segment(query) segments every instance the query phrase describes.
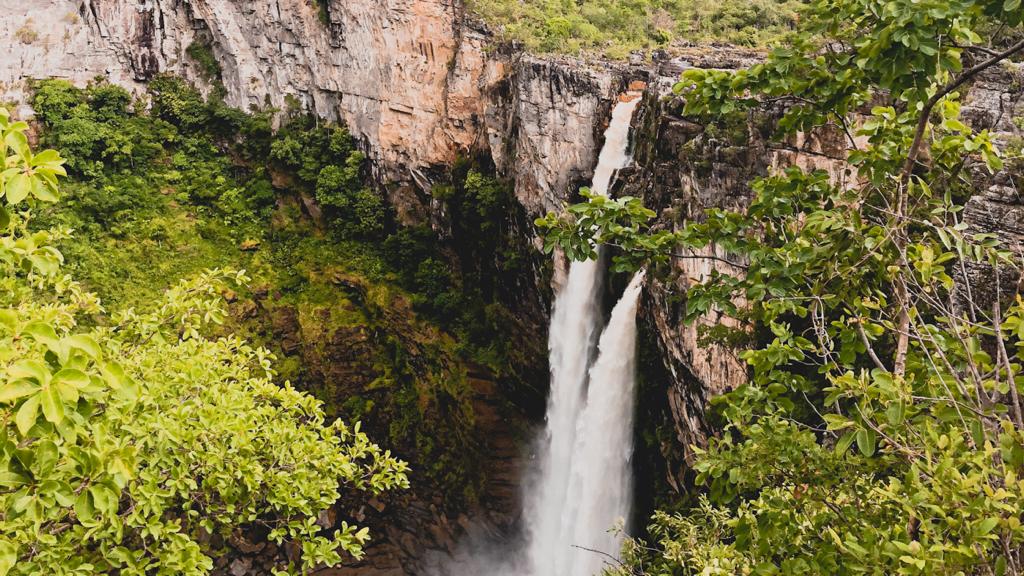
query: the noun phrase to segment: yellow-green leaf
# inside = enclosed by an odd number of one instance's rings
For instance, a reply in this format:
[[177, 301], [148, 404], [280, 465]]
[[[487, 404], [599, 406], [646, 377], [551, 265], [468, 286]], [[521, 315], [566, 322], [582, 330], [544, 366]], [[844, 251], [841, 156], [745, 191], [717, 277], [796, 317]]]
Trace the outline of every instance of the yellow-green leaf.
[[25, 379], [10, 381], [0, 389], [0, 402], [9, 403], [13, 401], [32, 394], [39, 390], [39, 386]]
[[862, 428], [856, 432], [856, 442], [861, 453], [866, 457], [870, 457], [874, 454], [876, 438], [873, 431], [866, 428]]
[[22, 360], [11, 365], [7, 371], [8, 377], [12, 379], [34, 379], [40, 384], [44, 384], [48, 382], [50, 377], [49, 369], [41, 362], [34, 360]]
[[18, 549], [16, 545], [6, 540], [0, 540], [0, 576], [6, 576], [17, 562], [17, 557]]
[[45, 181], [40, 178], [32, 178], [31, 184], [32, 184], [31, 190], [34, 197], [42, 201], [53, 203], [57, 202], [59, 198], [49, 186], [47, 186]]
[[56, 386], [51, 385], [43, 390], [39, 396], [41, 399], [41, 404], [44, 415], [47, 420], [52, 423], [58, 423], [62, 421], [65, 415], [63, 401], [61, 400], [59, 392]]
[[29, 194], [31, 190], [31, 179], [27, 174], [21, 173], [17, 173], [6, 183], [6, 195], [7, 199], [10, 204], [16, 204], [24, 200]]
[[102, 356], [102, 350], [94, 338], [88, 335], [82, 334], [76, 334], [66, 338], [67, 342], [73, 347], [82, 351], [93, 359], [100, 359]]
[[22, 436], [26, 436], [35, 423], [38, 416], [41, 395], [38, 394], [31, 397], [23, 403], [16, 414], [15, 421], [18, 429]]
[[70, 386], [79, 389], [83, 388], [89, 384], [90, 380], [88, 375], [83, 371], [75, 369], [62, 369], [53, 376], [53, 383]]

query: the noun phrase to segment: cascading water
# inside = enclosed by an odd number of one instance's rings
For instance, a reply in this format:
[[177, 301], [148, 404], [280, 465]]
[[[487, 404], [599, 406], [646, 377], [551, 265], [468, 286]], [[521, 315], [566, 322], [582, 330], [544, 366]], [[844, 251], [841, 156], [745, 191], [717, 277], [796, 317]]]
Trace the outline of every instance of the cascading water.
[[632, 430], [635, 398], [636, 314], [645, 273], [640, 271], [634, 277], [613, 310], [610, 320], [600, 339], [598, 358], [591, 369], [586, 405], [579, 419], [573, 461], [570, 491], [578, 505], [572, 525], [573, 543], [571, 558], [557, 573], [564, 576], [592, 576], [600, 570], [605, 558], [593, 551], [616, 554], [621, 543], [620, 537], [609, 530], [614, 523], [629, 516], [632, 493], [630, 458], [633, 446]]
[[[636, 297], [628, 289], [601, 341], [603, 357], [615, 352], [624, 356], [617, 360], [599, 360], [589, 374], [591, 391], [588, 396], [588, 371], [601, 321], [600, 294], [602, 267], [598, 261], [572, 262], [566, 283], [556, 298], [550, 330], [549, 345], [552, 375], [545, 434], [541, 441], [537, 479], [527, 492], [524, 509], [527, 534], [527, 559], [531, 576], [591, 575], [601, 567], [601, 558], [576, 546], [584, 546], [614, 554], [618, 547], [616, 538], [606, 533], [613, 523], [628, 512], [628, 462], [631, 452], [633, 364], [635, 329], [630, 337], [626, 324], [635, 324]], [[606, 195], [614, 172], [628, 162], [627, 150], [630, 121], [640, 98], [634, 97], [616, 104], [594, 176], [592, 193]], [[610, 406], [610, 399], [629, 398], [620, 406]], [[639, 294], [639, 278], [629, 288]]]
[[[464, 543], [469, 552], [445, 560], [435, 573], [445, 576], [593, 576], [599, 572], [606, 554], [615, 555], [621, 545], [620, 537], [608, 531], [621, 519], [628, 518], [631, 499], [631, 459], [635, 377], [636, 312], [644, 273], [636, 275], [613, 310], [608, 326], [601, 334], [602, 313], [600, 302], [603, 266], [599, 260], [572, 263], [565, 283], [557, 295], [552, 313], [549, 341], [551, 383], [544, 434], [539, 440], [537, 465], [525, 488], [523, 517], [525, 526], [524, 542], [494, 542], [485, 536], [475, 535]], [[606, 195], [614, 173], [628, 162], [627, 149], [630, 123], [640, 95], [632, 94], [615, 105], [593, 180], [592, 193]]]

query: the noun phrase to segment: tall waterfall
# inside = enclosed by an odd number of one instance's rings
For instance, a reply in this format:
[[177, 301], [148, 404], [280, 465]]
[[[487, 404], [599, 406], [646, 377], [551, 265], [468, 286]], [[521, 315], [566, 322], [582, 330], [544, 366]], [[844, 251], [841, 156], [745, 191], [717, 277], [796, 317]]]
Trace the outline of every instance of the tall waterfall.
[[[631, 455], [635, 341], [635, 313], [642, 275], [636, 277], [615, 309], [600, 343], [601, 356], [589, 372], [601, 323], [600, 294], [603, 268], [599, 261], [572, 262], [566, 283], [556, 297], [549, 334], [551, 384], [544, 437], [541, 442], [537, 477], [525, 496], [525, 519], [527, 531], [527, 559], [531, 576], [592, 575], [600, 569], [602, 557], [577, 547], [582, 546], [613, 554], [618, 553], [618, 539], [606, 532], [618, 519], [629, 515], [629, 459]], [[606, 195], [614, 172], [628, 163], [627, 148], [631, 118], [640, 98], [632, 98], [616, 104], [595, 172], [592, 193]]]
[[579, 418], [572, 467], [570, 492], [578, 506], [572, 526], [573, 540], [572, 559], [561, 574], [568, 576], [592, 576], [598, 573], [606, 559], [593, 551], [617, 555], [621, 542], [620, 537], [609, 529], [620, 519], [628, 519], [632, 495], [632, 476], [630, 462], [633, 446], [633, 419], [635, 399], [636, 337], [636, 314], [645, 273], [641, 271], [635, 275], [612, 312], [611, 318], [600, 339], [598, 357], [591, 369], [586, 404]]

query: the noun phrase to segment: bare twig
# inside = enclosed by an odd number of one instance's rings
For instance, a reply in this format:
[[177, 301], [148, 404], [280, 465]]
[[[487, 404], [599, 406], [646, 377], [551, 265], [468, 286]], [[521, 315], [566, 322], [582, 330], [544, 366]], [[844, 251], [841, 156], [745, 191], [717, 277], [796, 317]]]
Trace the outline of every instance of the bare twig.
[[888, 373], [888, 370], [877, 355], [872, 346], [860, 319], [854, 319], [854, 322], [860, 335], [862, 341], [870, 357], [876, 366], [881, 370]]
[[1005, 370], [1006, 370], [1011, 399], [1011, 406], [1014, 418], [1014, 422], [1018, 429], [1024, 428], [1024, 418], [1022, 418], [1022, 411], [1013, 369], [1006, 350], [1001, 330], [1001, 311], [998, 293], [993, 304], [993, 322], [995, 330], [995, 337], [999, 352], [999, 356], [1003, 362]]

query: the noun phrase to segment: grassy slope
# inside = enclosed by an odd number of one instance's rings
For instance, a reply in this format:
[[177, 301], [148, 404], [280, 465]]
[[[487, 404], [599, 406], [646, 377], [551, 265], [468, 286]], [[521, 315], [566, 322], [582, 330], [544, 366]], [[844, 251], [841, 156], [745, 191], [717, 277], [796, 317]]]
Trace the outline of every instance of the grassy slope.
[[632, 50], [670, 45], [674, 40], [698, 43], [720, 42], [753, 47], [764, 47], [778, 42], [795, 25], [798, 10], [804, 0], [469, 0], [470, 8], [507, 37], [524, 42], [531, 49], [544, 52], [568, 53], [591, 52], [614, 58], [623, 58]]

